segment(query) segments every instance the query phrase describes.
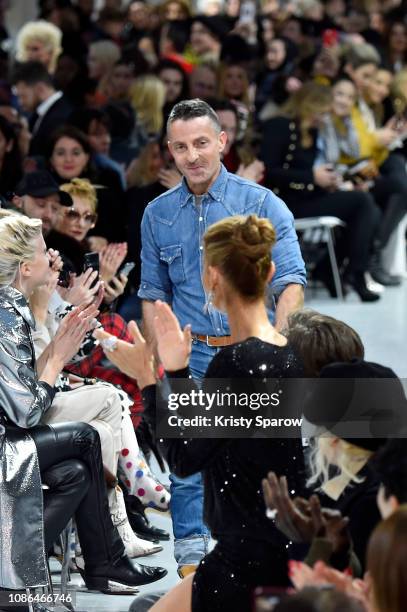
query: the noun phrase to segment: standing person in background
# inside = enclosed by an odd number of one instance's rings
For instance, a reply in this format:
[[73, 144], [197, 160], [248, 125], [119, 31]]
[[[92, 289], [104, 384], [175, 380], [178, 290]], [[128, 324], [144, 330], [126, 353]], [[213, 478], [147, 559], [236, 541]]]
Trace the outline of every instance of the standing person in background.
[[[173, 108], [167, 123], [168, 144], [178, 169], [184, 177], [178, 186], [155, 199], [146, 209], [142, 223], [142, 266], [140, 287], [138, 295], [143, 301], [143, 315], [144, 333], [150, 344], [155, 345], [153, 327], [154, 301], [160, 299], [170, 303], [182, 326], [192, 321], [193, 341], [190, 365], [193, 377], [202, 379], [212, 358], [220, 348], [230, 344], [230, 333], [226, 317], [211, 306], [211, 296], [205, 293], [201, 280], [203, 248], [201, 242], [205, 230], [215, 222], [229, 215], [256, 213], [259, 217], [268, 217], [275, 227], [277, 238], [274, 254], [276, 273], [270, 288], [273, 298], [277, 303], [274, 316], [277, 329], [281, 328], [290, 312], [302, 307], [305, 271], [293, 225], [293, 218], [284, 204], [267, 189], [228, 173], [220, 161], [227, 139], [212, 108], [201, 99], [182, 101]], [[197, 473], [182, 479], [172, 475], [172, 500], [171, 505], [175, 542], [175, 554], [181, 576], [193, 571], [208, 550], [209, 532], [203, 522], [202, 511], [203, 505], [201, 475]]]
[[51, 76], [40, 62], [32, 61], [19, 65], [14, 74], [14, 82], [19, 104], [22, 110], [30, 114], [30, 129], [32, 136], [29, 151], [29, 155], [44, 155], [46, 143], [50, 134], [65, 121], [72, 111], [72, 107], [61, 91], [55, 89]]

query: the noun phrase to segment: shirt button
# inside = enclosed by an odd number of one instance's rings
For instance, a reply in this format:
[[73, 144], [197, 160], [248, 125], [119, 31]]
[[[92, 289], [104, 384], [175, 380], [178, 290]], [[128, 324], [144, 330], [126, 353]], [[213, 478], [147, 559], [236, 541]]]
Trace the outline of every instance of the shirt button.
[[203, 246], [200, 246], [199, 249], [202, 250], [203, 250]]
[[203, 217], [199, 217], [199, 221], [203, 221]]

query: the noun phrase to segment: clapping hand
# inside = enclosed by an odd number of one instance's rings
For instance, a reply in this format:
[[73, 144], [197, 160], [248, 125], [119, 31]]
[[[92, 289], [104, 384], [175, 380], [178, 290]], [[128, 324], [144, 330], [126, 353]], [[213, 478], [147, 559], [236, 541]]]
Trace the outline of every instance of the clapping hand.
[[99, 255], [100, 271], [100, 277], [106, 283], [110, 281], [116, 274], [120, 266], [124, 260], [127, 254], [127, 243], [112, 243], [102, 249]]
[[155, 383], [154, 367], [152, 351], [144, 339], [135, 322], [131, 321], [128, 326], [133, 342], [129, 343], [119, 339], [103, 330], [99, 328], [93, 332], [94, 337], [100, 341], [101, 345], [110, 361], [120, 370], [128, 376], [137, 380], [138, 386], [142, 389], [146, 386]]
[[79, 349], [87, 332], [94, 328], [95, 320], [99, 312], [95, 304], [85, 305], [77, 307], [65, 316], [58, 329], [50, 346], [51, 355], [57, 358], [61, 364], [61, 368], [72, 359]]
[[275, 523], [278, 529], [293, 541], [302, 542], [311, 542], [314, 537], [325, 537], [331, 542], [334, 553], [348, 551], [350, 544], [350, 536], [347, 526], [350, 519], [342, 516], [338, 510], [326, 509], [321, 508], [319, 499], [317, 495], [312, 495], [308, 501], [300, 497], [291, 499], [288, 490], [286, 477], [282, 476], [279, 480], [274, 472], [269, 472], [267, 479], [263, 479], [263, 491], [266, 505], [268, 509], [275, 512]]
[[176, 371], [187, 367], [191, 350], [191, 325], [186, 325], [182, 331], [177, 318], [172, 311], [169, 305], [157, 299], [155, 303], [155, 311], [154, 324], [158, 354], [161, 362], [167, 371]]
[[67, 289], [61, 288], [57, 288], [62, 298], [74, 306], [78, 306], [83, 304], [87, 305], [95, 302], [98, 307], [100, 305], [99, 296], [101, 291], [103, 299], [103, 282], [98, 280], [92, 288], [93, 283], [98, 278], [98, 271], [91, 268], [89, 268], [79, 276], [71, 275], [70, 281], [70, 285]]
[[319, 498], [315, 495], [310, 498], [310, 503], [303, 499], [298, 497], [292, 500], [288, 492], [287, 480], [285, 476], [278, 478], [274, 472], [270, 472], [265, 480], [264, 478], [262, 483], [264, 498], [267, 509], [275, 512], [275, 523], [278, 529], [293, 541], [300, 542], [311, 542], [315, 534], [315, 528], [313, 518], [311, 512], [311, 508], [319, 505]]
[[110, 304], [116, 300], [119, 296], [123, 294], [125, 288], [128, 281], [128, 277], [120, 273], [119, 277], [115, 276], [112, 278], [110, 282], [105, 285], [104, 290], [105, 288], [104, 299], [105, 303]]

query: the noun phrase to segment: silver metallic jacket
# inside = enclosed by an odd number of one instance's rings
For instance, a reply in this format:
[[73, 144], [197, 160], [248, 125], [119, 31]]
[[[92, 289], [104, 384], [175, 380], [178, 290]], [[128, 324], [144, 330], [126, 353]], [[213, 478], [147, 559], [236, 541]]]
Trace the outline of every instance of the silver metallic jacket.
[[31, 338], [31, 328], [35, 329], [35, 322], [25, 297], [13, 287], [2, 287], [0, 291], [0, 587], [14, 589], [47, 584], [45, 559], [43, 525], [43, 503], [40, 472], [35, 444], [26, 430], [40, 423], [42, 415], [51, 405], [53, 397], [52, 390], [48, 385], [38, 382], [33, 345]]

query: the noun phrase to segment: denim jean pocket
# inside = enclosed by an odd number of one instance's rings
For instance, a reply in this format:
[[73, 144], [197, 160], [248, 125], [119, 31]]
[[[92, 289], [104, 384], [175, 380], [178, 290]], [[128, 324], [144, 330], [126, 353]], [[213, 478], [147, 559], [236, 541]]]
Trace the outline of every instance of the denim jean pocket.
[[183, 264], [182, 249], [182, 245], [169, 245], [171, 246], [164, 247], [160, 249], [160, 260], [167, 263], [169, 276], [174, 285], [181, 282], [185, 281], [185, 276]]

